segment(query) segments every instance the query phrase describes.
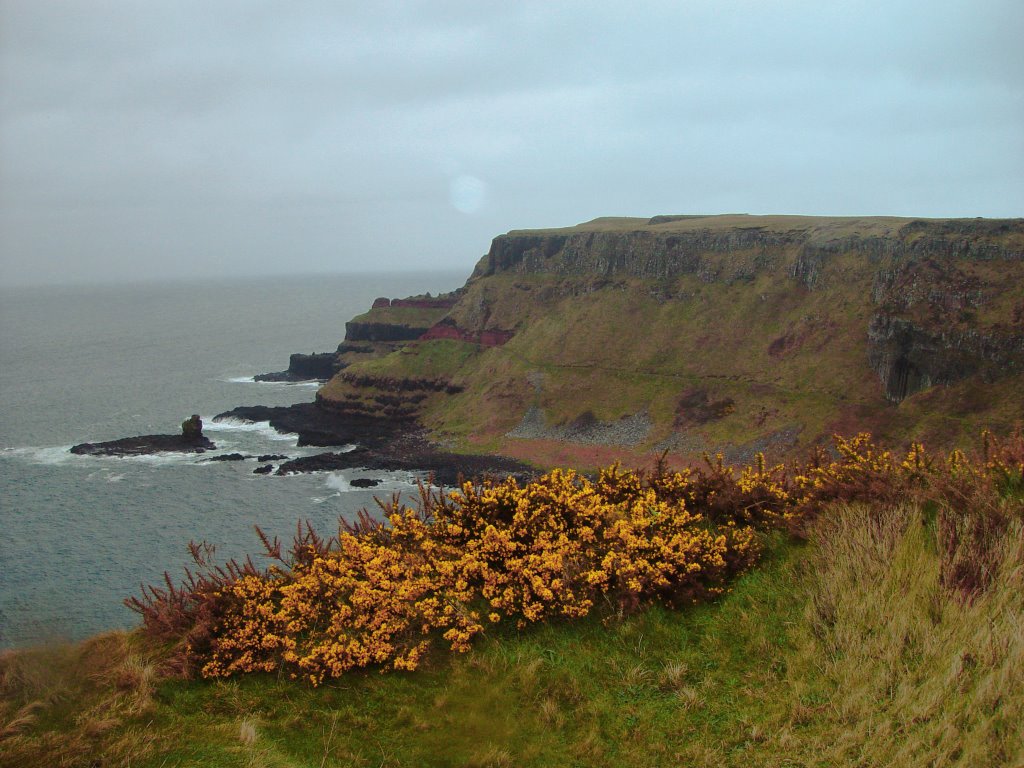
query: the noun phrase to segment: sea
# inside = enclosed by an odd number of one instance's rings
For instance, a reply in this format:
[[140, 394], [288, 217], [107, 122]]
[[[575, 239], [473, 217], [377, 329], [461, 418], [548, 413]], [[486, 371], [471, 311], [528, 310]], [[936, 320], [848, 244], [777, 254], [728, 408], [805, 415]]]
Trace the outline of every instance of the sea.
[[[99, 632], [137, 625], [139, 617], [123, 605], [126, 597], [139, 594], [141, 585], [162, 583], [165, 572], [178, 582], [191, 562], [187, 544], [193, 540], [214, 544], [218, 561], [253, 554], [257, 564], [266, 563], [254, 525], [289, 542], [299, 521], [307, 521], [324, 534], [336, 534], [339, 518], [351, 518], [359, 509], [377, 510], [375, 499], [414, 492], [418, 474], [358, 470], [291, 476], [255, 475], [256, 462], [203, 462], [217, 453], [308, 455], [326, 449], [298, 448], [295, 434], [279, 434], [265, 423], [213, 422], [213, 415], [240, 405], [285, 405], [314, 399], [317, 384], [254, 383], [255, 374], [286, 369], [290, 353], [331, 351], [343, 340], [346, 321], [367, 310], [376, 296], [395, 297], [452, 290], [464, 282], [464, 273], [362, 274], [0, 289], [0, 648], [76, 640]], [[71, 455], [71, 445], [137, 435], [178, 433], [183, 419], [198, 412], [218, 450], [200, 456], [170, 453], [130, 459]], [[371, 490], [351, 488], [351, 480], [366, 477], [381, 481]]]

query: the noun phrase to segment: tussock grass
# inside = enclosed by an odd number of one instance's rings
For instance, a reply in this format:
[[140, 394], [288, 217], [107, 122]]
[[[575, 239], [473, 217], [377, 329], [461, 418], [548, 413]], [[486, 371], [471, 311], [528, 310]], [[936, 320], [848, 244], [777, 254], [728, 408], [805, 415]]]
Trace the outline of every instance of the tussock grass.
[[805, 638], [797, 657], [804, 670], [818, 664], [824, 685], [818, 695], [794, 706], [793, 724], [809, 718], [796, 707], [820, 707], [808, 717], [832, 737], [821, 742], [821, 753], [830, 763], [865, 765], [939, 765], [988, 766], [1019, 765], [1024, 758], [1024, 737], [1018, 724], [1024, 721], [1024, 541], [1020, 519], [1010, 526], [1000, 545], [998, 570], [989, 588], [970, 601], [958, 599], [941, 587], [934, 526], [919, 508], [900, 507], [881, 511], [867, 507], [845, 507], [820, 522], [815, 537], [819, 544], [809, 565], [816, 573], [806, 606]]
[[1024, 719], [1024, 534], [1018, 520], [1002, 536], [998, 571], [986, 590], [969, 602], [941, 586], [935, 517], [919, 506], [874, 507], [840, 504], [818, 519], [805, 546], [773, 540], [762, 566], [740, 578], [719, 602], [676, 611], [656, 606], [632, 616], [550, 624], [519, 633], [510, 627], [495, 628], [465, 657], [433, 657], [422, 671], [409, 674], [358, 672], [318, 689], [265, 675], [212, 683], [152, 678], [153, 663], [131, 636], [110, 634], [78, 647], [5, 655], [2, 661], [3, 727], [13, 726], [0, 742], [0, 765], [263, 766], [641, 766], [675, 764], [702, 766], [1012, 766], [1024, 759], [1020, 722]]
[[97, 636], [81, 644], [53, 646], [0, 654], [0, 765], [20, 766], [39, 765], [92, 765], [102, 758], [116, 754], [119, 762], [136, 764], [151, 754], [158, 745], [141, 723], [155, 714], [158, 673], [155, 653], [146, 649], [139, 638], [119, 632]]

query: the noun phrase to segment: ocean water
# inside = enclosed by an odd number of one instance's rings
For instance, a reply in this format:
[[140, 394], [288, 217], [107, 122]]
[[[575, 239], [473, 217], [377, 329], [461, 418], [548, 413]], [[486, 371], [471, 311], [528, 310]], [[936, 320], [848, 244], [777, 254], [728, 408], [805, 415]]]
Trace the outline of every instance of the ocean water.
[[[0, 289], [0, 648], [82, 637], [108, 629], [133, 626], [138, 618], [121, 603], [142, 584], [159, 582], [166, 570], [177, 579], [189, 563], [187, 542], [204, 539], [217, 547], [218, 559], [261, 553], [253, 525], [289, 541], [298, 521], [307, 520], [324, 533], [336, 533], [338, 518], [375, 505], [374, 497], [413, 490], [416, 477], [410, 473], [352, 472], [281, 477], [252, 475], [256, 462], [201, 462], [202, 457], [173, 454], [134, 458], [99, 458], [69, 454], [70, 445], [142, 434], [177, 432], [184, 417], [198, 412], [219, 453], [284, 454], [293, 457], [325, 449], [298, 449], [294, 435], [278, 434], [266, 424], [214, 424], [213, 414], [244, 404], [284, 405], [313, 399], [315, 385], [254, 383], [252, 375], [286, 368], [290, 352], [332, 351], [343, 338], [345, 321], [367, 309], [374, 298], [451, 290], [465, 281], [464, 273], [371, 274], [153, 284]], [[350, 488], [353, 477], [374, 477], [384, 482], [370, 491]]]

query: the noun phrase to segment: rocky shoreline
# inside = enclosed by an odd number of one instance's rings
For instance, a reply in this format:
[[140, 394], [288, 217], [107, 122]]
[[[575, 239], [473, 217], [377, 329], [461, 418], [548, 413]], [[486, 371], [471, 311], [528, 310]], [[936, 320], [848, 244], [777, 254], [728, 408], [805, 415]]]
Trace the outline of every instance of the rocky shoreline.
[[352, 416], [335, 412], [317, 403], [300, 403], [292, 406], [242, 406], [214, 416], [214, 422], [232, 419], [250, 423], [267, 422], [278, 431], [297, 433], [299, 446], [335, 447], [357, 446], [349, 451], [331, 451], [285, 461], [276, 469], [276, 475], [355, 469], [422, 472], [433, 477], [436, 484], [448, 486], [457, 484], [461, 478], [504, 477], [511, 475], [525, 479], [536, 473], [529, 465], [504, 457], [480, 454], [456, 454], [443, 450], [427, 439], [425, 430], [414, 421]]
[[[524, 479], [534, 476], [534, 470], [522, 462], [498, 456], [455, 454], [439, 448], [428, 439], [425, 430], [414, 421], [371, 417], [337, 413], [316, 401], [285, 406], [240, 406], [214, 416], [214, 422], [234, 420], [246, 423], [268, 422], [278, 432], [298, 434], [298, 445], [350, 450], [336, 450], [295, 458], [277, 454], [256, 456], [234, 453], [201, 459], [205, 462], [234, 462], [254, 459], [261, 463], [253, 473], [284, 475], [345, 470], [408, 471], [422, 473], [439, 485], [452, 487], [464, 479], [514, 476]], [[216, 449], [216, 444], [201, 434], [197, 434], [134, 436], [106, 442], [77, 444], [70, 449], [74, 454], [113, 457], [137, 456], [168, 452], [201, 454]], [[358, 478], [352, 481], [355, 487], [373, 487], [377, 482], [367, 478]], [[276, 470], [266, 461], [281, 461]]]

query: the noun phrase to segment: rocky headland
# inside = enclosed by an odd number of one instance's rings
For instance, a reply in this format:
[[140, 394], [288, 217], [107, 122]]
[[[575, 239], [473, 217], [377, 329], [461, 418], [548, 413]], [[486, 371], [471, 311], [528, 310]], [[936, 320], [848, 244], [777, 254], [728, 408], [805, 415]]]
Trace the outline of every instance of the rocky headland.
[[462, 288], [448, 295], [375, 300], [369, 310], [346, 324], [346, 336], [335, 352], [292, 356], [287, 371], [256, 377], [265, 380], [326, 380], [313, 402], [287, 407], [243, 406], [215, 417], [268, 422], [279, 431], [299, 434], [299, 445], [336, 449], [283, 462], [276, 473], [357, 468], [424, 470], [452, 483], [459, 474], [528, 474], [531, 466], [569, 464], [586, 468], [618, 459], [641, 464], [664, 452], [677, 464], [720, 452], [731, 460], [747, 461], [760, 451], [781, 459], [828, 441], [832, 434], [869, 430], [892, 445], [918, 439], [936, 447], [969, 440], [983, 427], [1009, 428], [1024, 419], [1024, 220], [860, 218], [724, 215], [601, 219], [565, 229], [516, 231], [496, 237]]
[[514, 231], [496, 238], [463, 287], [435, 307], [433, 322], [403, 314], [401, 302], [381, 300], [356, 320], [339, 351], [340, 371], [319, 391], [318, 404], [326, 413], [420, 425], [429, 438], [466, 452], [485, 445], [490, 452], [542, 465], [557, 462], [591, 465], [615, 458], [640, 461], [664, 450], [683, 462], [707, 452], [742, 458], [763, 450], [780, 458], [828, 440], [833, 433], [865, 429], [894, 444], [918, 438], [936, 446], [970, 439], [982, 426], [1010, 427], [1024, 416], [1024, 220], [944, 220], [727, 215], [599, 219], [566, 229]]
[[314, 381], [326, 381], [336, 374], [343, 366], [338, 360], [338, 352], [333, 353], [319, 353], [305, 354], [297, 353], [290, 355], [288, 368], [283, 371], [260, 374], [253, 377], [256, 382], [279, 382], [292, 383]]

